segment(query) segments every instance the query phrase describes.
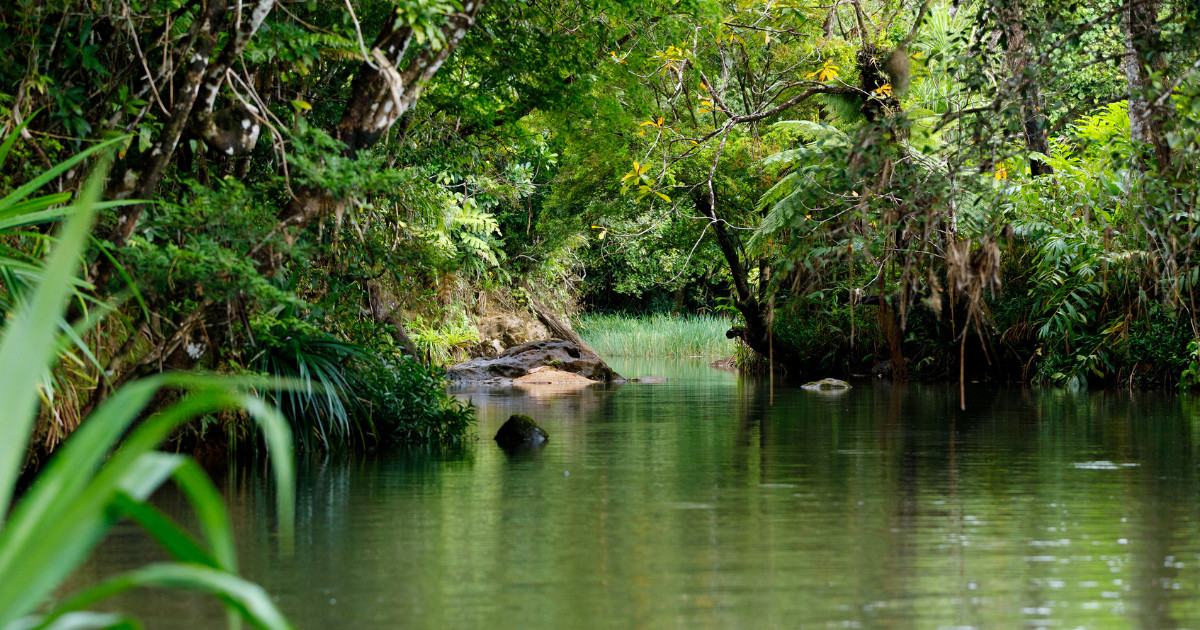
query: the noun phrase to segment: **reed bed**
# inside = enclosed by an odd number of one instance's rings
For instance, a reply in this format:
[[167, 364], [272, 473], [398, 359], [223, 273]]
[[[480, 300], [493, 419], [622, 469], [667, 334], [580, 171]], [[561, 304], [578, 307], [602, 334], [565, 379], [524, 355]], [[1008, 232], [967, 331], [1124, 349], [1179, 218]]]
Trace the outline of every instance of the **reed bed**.
[[734, 355], [735, 343], [724, 336], [730, 325], [727, 319], [708, 315], [672, 316], [660, 314], [634, 317], [610, 314], [587, 314], [579, 318], [577, 332], [600, 356], [635, 357], [647, 358], [658, 357], [682, 358], [687, 357], [718, 358]]

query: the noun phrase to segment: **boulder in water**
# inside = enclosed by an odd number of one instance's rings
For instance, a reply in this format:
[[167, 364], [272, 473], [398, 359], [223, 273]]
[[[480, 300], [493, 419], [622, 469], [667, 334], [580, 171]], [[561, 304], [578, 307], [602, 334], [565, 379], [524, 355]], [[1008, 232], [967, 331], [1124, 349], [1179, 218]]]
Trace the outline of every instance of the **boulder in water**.
[[501, 426], [494, 439], [501, 448], [508, 449], [513, 449], [539, 446], [548, 440], [548, 434], [529, 416], [521, 414], [514, 414]]
[[802, 386], [803, 389], [816, 391], [833, 390], [847, 390], [851, 388], [850, 384], [841, 380], [830, 378], [826, 378], [821, 380], [807, 383]]

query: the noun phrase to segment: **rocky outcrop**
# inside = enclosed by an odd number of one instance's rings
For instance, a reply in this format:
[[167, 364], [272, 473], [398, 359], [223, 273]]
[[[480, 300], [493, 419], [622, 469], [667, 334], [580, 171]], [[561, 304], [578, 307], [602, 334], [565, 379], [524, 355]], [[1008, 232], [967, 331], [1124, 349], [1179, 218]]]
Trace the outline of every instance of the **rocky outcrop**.
[[500, 447], [507, 450], [534, 447], [544, 444], [548, 439], [548, 435], [531, 417], [521, 414], [513, 414], [501, 427], [494, 438]]
[[545, 339], [551, 335], [543, 324], [529, 316], [523, 317], [510, 313], [501, 313], [480, 318], [476, 325], [480, 335], [481, 341], [477, 350], [488, 357], [496, 357], [507, 349], [532, 341]]
[[579, 375], [592, 381], [609, 382], [625, 382], [622, 378], [605, 363], [597, 354], [572, 342], [559, 340], [530, 341], [508, 349], [493, 358], [477, 358], [447, 368], [447, 377], [451, 382], [461, 385], [510, 385], [514, 379], [530, 373], [536, 368], [546, 366]]

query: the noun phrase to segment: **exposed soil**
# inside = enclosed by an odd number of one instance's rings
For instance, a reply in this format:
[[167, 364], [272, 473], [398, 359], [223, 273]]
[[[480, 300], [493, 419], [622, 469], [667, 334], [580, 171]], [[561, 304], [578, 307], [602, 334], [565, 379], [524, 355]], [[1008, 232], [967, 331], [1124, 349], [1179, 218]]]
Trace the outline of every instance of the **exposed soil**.
[[599, 382], [574, 373], [563, 371], [550, 366], [542, 366], [533, 369], [526, 375], [513, 379], [513, 384], [587, 384]]

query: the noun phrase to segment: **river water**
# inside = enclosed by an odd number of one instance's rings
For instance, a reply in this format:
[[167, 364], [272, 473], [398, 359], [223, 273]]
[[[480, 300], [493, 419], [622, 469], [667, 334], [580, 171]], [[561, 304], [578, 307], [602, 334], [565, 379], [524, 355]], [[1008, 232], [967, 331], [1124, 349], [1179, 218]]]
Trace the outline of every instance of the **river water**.
[[[479, 438], [452, 454], [412, 453], [301, 462], [295, 555], [280, 550], [267, 472], [255, 467], [233, 469], [220, 480], [231, 506], [244, 574], [264, 585], [299, 628], [411, 629], [720, 628], [1200, 628], [1200, 399], [1170, 395], [968, 388], [963, 412], [956, 387], [863, 382], [843, 394], [814, 393], [777, 381], [745, 379], [692, 362], [612, 362], [619, 373], [671, 377], [670, 382], [568, 390], [518, 389], [461, 393], [480, 408]], [[222, 628], [221, 611], [209, 601], [175, 594], [141, 593], [117, 600], [116, 606], [138, 613], [150, 628]], [[121, 526], [80, 572], [76, 586], [163, 556], [133, 526]], [[509, 456], [489, 439], [509, 413], [534, 416], [552, 437], [540, 451]], [[183, 499], [165, 492], [159, 505], [168, 512], [184, 514]]]

